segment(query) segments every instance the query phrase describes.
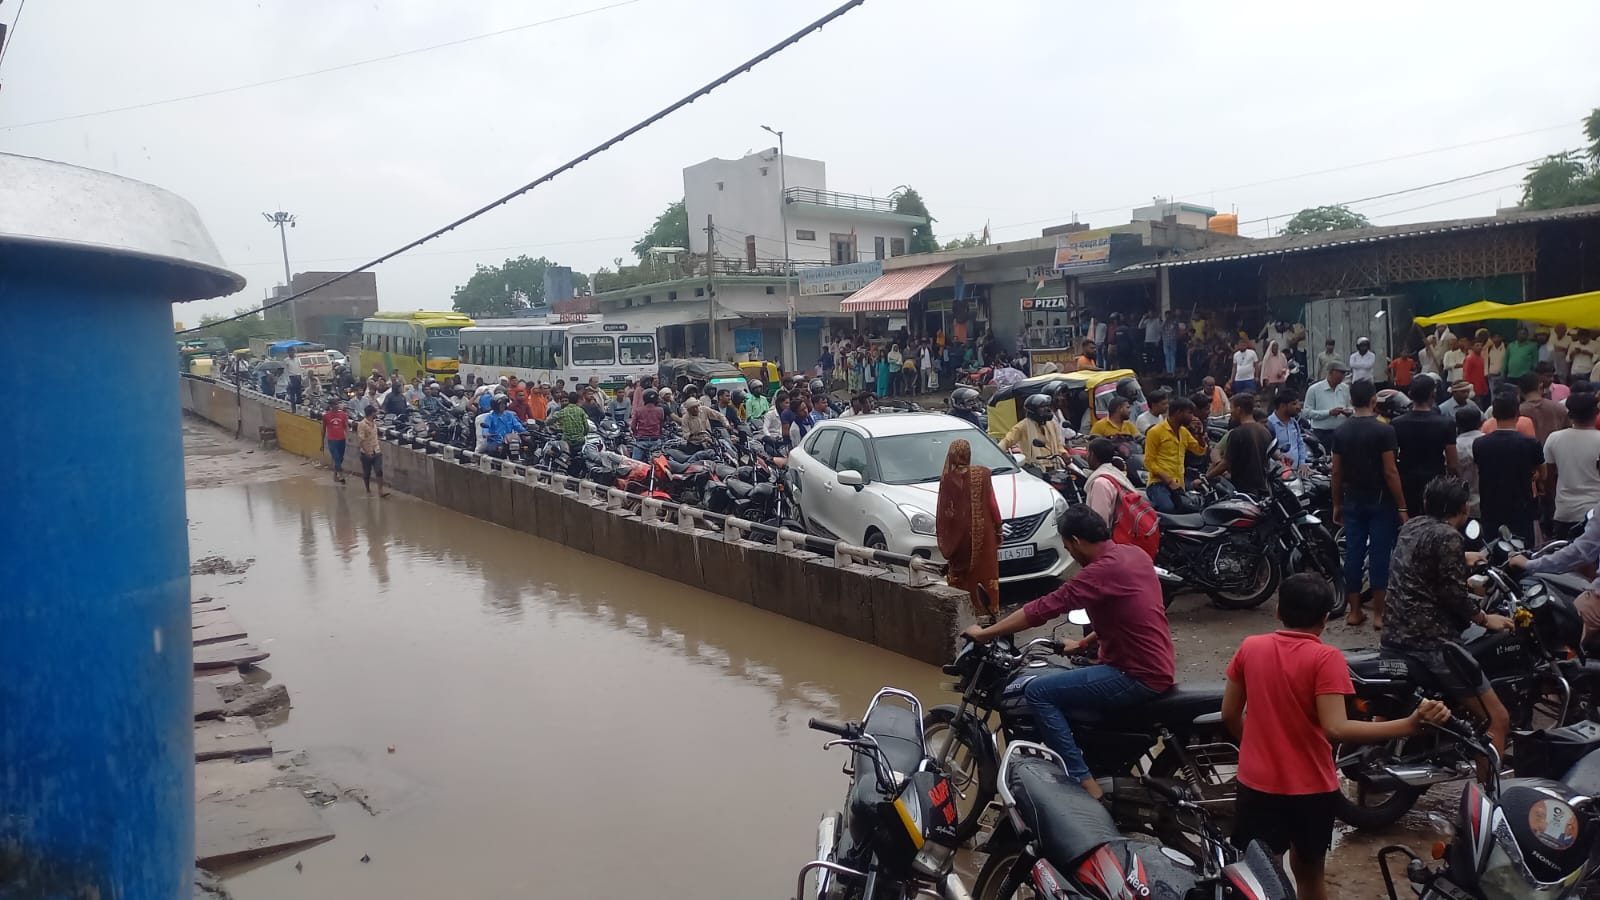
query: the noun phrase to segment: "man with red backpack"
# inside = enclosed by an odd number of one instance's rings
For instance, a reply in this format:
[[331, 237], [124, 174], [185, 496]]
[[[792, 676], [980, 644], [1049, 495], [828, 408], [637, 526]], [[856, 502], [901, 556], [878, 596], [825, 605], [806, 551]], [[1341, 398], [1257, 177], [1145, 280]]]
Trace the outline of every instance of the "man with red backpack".
[[1135, 488], [1120, 466], [1115, 444], [1107, 438], [1096, 438], [1087, 446], [1087, 457], [1093, 468], [1086, 486], [1086, 504], [1110, 525], [1112, 542], [1136, 545], [1154, 560], [1159, 546], [1158, 515], [1144, 494]]

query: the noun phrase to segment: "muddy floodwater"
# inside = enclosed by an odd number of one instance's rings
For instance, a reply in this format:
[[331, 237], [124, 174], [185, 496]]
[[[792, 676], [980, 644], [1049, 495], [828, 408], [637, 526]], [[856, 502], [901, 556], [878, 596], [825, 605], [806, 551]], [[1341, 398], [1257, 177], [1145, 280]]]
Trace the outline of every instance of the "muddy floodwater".
[[[254, 561], [243, 574], [222, 571], [193, 577], [194, 593], [213, 595], [271, 656], [261, 666], [290, 690], [293, 709], [268, 731], [279, 759], [293, 759], [348, 794], [322, 811], [336, 839], [299, 853], [223, 870], [238, 900], [297, 898], [613, 898], [619, 896], [780, 899], [792, 895], [796, 869], [813, 855], [816, 818], [843, 798], [845, 752], [820, 750], [826, 736], [806, 729], [808, 716], [858, 718], [874, 691], [887, 684], [909, 689], [930, 705], [948, 701], [938, 669], [800, 623], [395, 494], [383, 500], [365, 493], [357, 477], [338, 487], [324, 468], [185, 422], [191, 556]], [[1273, 628], [1272, 609], [1228, 613], [1182, 597], [1171, 611], [1183, 680], [1216, 680], [1242, 636]], [[1334, 896], [1378, 896], [1374, 849], [1397, 839], [1423, 848], [1435, 838], [1420, 809], [1385, 835], [1341, 835], [1329, 869]], [[1344, 647], [1373, 642], [1373, 633], [1337, 625], [1326, 638]], [[1460, 786], [1434, 790], [1424, 808], [1448, 808]]]

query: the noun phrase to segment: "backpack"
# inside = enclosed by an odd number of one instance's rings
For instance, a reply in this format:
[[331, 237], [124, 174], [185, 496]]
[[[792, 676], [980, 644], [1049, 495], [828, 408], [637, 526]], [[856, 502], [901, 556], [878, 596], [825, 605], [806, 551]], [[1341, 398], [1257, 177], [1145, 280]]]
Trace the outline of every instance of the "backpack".
[[1109, 475], [1098, 476], [1111, 479], [1120, 494], [1110, 523], [1113, 542], [1133, 545], [1142, 550], [1154, 561], [1159, 547], [1158, 515], [1143, 493], [1125, 487]]

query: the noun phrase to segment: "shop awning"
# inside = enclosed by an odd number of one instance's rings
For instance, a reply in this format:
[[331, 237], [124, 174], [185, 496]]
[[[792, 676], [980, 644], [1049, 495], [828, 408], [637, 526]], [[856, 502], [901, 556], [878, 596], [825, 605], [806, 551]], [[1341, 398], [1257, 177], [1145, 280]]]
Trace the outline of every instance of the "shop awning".
[[1517, 320], [1549, 325], [1562, 324], [1575, 329], [1600, 329], [1600, 291], [1584, 293], [1517, 304], [1499, 304], [1488, 301], [1481, 301], [1428, 317], [1419, 317], [1416, 321], [1420, 324], [1429, 325], [1441, 323], [1450, 324], [1488, 320]]
[[954, 262], [909, 268], [885, 273], [843, 301], [839, 307], [842, 312], [899, 311], [906, 310], [910, 299], [946, 274], [955, 266]]

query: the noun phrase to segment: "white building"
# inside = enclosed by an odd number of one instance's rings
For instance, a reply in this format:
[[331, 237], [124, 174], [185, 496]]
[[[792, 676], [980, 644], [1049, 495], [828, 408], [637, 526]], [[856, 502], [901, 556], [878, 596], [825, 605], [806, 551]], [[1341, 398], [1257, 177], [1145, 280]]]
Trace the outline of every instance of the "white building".
[[[826, 327], [852, 328], [856, 318], [838, 307], [845, 293], [800, 296], [798, 269], [873, 261], [905, 254], [918, 218], [894, 213], [894, 200], [828, 191], [823, 161], [789, 156], [781, 159], [775, 148], [734, 160], [712, 159], [683, 169], [685, 206], [689, 225], [689, 258], [651, 270], [662, 274], [641, 277], [636, 285], [597, 292], [591, 302], [607, 320], [627, 323], [633, 329], [656, 328], [660, 345], [677, 356], [714, 354], [719, 358], [781, 358], [789, 294], [795, 297], [796, 360], [782, 360], [785, 368], [802, 369], [816, 361]], [[785, 215], [789, 232], [790, 270], [785, 278]]]

